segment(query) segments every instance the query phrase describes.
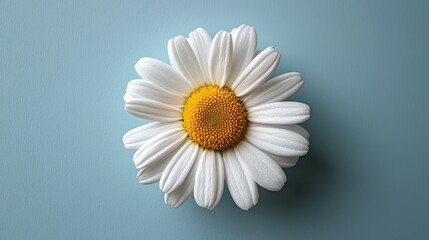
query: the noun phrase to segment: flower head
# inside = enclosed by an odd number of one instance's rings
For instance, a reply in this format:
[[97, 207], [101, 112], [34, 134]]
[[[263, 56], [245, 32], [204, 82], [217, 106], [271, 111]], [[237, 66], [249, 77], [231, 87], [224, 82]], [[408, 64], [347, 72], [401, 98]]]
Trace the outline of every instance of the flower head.
[[246, 210], [257, 204], [258, 200], [257, 184], [271, 191], [279, 191], [286, 181], [286, 175], [281, 168], [294, 166], [299, 158], [308, 152], [308, 132], [297, 124], [304, 122], [309, 118], [309, 107], [305, 104], [297, 102], [283, 101], [302, 87], [303, 81], [299, 72], [286, 73], [270, 79], [280, 60], [280, 53], [271, 46], [260, 51], [256, 50], [256, 33], [253, 27], [242, 25], [230, 32], [220, 31], [213, 38], [203, 29], [199, 28], [190, 33], [189, 37], [178, 36], [168, 41], [168, 53], [171, 66], [153, 58], [141, 58], [134, 67], [142, 79], [129, 81], [124, 99], [126, 111], [138, 117], [154, 121], [129, 131], [123, 137], [125, 148], [137, 149], [132, 160], [139, 171], [137, 176], [141, 184], [147, 184], [159, 181], [161, 190], [165, 193], [165, 202], [172, 207], [178, 207], [193, 195], [197, 204], [203, 208], [213, 209], [221, 199], [226, 183], [233, 199], [239, 207]]

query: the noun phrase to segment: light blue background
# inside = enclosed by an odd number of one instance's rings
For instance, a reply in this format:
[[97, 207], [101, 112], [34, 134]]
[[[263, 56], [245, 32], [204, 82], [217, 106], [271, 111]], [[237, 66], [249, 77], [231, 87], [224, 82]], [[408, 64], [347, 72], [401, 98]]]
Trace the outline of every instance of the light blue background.
[[[211, 1], [30, 1], [0, 0], [0, 114], [0, 239], [360, 239], [429, 239], [429, 160], [428, 156], [429, 112], [429, 1]], [[179, 34], [186, 35], [196, 27], [204, 27], [212, 34], [221, 29], [229, 30], [242, 23], [252, 24], [258, 30], [259, 47], [273, 45], [283, 54], [278, 72], [300, 71], [305, 79], [304, 87], [292, 98], [307, 103], [312, 107], [312, 117], [305, 125], [311, 133], [311, 151], [294, 168], [286, 170], [288, 182], [282, 191], [273, 193], [261, 189], [260, 204], [248, 213], [236, 207], [227, 191], [218, 207], [212, 211], [201, 209], [191, 200], [179, 209], [171, 209], [165, 205], [157, 184], [140, 186], [135, 178], [136, 172], [131, 160], [133, 152], [122, 147], [122, 133], [145, 122], [125, 113], [122, 98], [128, 81], [138, 76], [132, 67], [140, 57], [147, 56], [167, 60], [166, 44], [169, 38]]]

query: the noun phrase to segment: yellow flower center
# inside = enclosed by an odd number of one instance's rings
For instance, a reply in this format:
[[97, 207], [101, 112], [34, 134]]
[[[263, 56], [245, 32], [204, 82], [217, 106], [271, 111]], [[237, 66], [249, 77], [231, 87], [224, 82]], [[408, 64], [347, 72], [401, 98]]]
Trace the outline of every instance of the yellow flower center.
[[182, 125], [191, 140], [204, 148], [219, 151], [225, 150], [231, 147], [240, 141], [244, 134], [247, 128], [247, 115], [244, 107], [237, 96], [229, 88], [223, 88], [213, 85], [209, 85], [200, 87], [191, 93], [185, 102], [182, 114], [183, 121]]

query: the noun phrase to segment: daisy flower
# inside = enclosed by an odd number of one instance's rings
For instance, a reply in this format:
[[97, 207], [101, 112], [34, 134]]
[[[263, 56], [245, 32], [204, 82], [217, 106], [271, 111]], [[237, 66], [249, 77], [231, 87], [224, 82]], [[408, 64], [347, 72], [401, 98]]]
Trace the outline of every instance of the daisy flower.
[[165, 203], [172, 207], [180, 207], [191, 195], [200, 207], [212, 209], [218, 204], [224, 191], [225, 182], [234, 201], [241, 208], [246, 210], [256, 205], [259, 197], [257, 185], [272, 191], [279, 191], [286, 181], [286, 176], [282, 168], [294, 166], [299, 158], [308, 152], [308, 132], [297, 124], [304, 122], [309, 118], [309, 106], [298, 102], [284, 101], [301, 87], [303, 83], [301, 75], [295, 72], [287, 73], [269, 79], [281, 59], [279, 52], [271, 46], [257, 51], [257, 38], [254, 28], [246, 25], [241, 25], [230, 32], [220, 31], [212, 38], [204, 29], [199, 28], [190, 33], [188, 37], [178, 36], [168, 41], [168, 53], [170, 65], [153, 58], [141, 58], [134, 66], [141, 79], [129, 81], [124, 97], [125, 110], [131, 114], [152, 122], [128, 131], [123, 137], [124, 146], [129, 149], [137, 149], [132, 160], [138, 170], [137, 178], [141, 184], [148, 184], [158, 182], [161, 190], [165, 193]]

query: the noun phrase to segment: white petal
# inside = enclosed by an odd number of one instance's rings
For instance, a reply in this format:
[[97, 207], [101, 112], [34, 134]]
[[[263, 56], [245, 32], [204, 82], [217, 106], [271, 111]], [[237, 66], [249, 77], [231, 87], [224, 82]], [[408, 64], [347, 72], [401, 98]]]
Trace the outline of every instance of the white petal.
[[157, 101], [162, 103], [179, 107], [183, 107], [184, 99], [181, 95], [175, 95], [175, 93], [162, 88], [157, 84], [151, 81], [138, 79], [139, 80], [133, 80], [129, 82], [124, 97], [125, 102], [136, 99], [145, 99]]
[[271, 47], [268, 47], [255, 57], [231, 84], [231, 87], [235, 92], [237, 96], [241, 97], [249, 93], [265, 82], [272, 73], [277, 67], [280, 60], [280, 55], [278, 51]]
[[186, 80], [173, 68], [169, 65], [163, 62], [156, 59], [150, 58], [142, 58], [136, 63], [135, 68], [137, 72], [142, 78], [144, 80], [148, 80], [153, 82], [157, 84], [161, 87], [169, 91], [181, 96], [188, 96], [190, 92], [193, 88], [193, 85]]
[[156, 122], [152, 122], [138, 127], [130, 130], [126, 133], [125, 133], [123, 137], [123, 141], [125, 148], [130, 149], [137, 149], [143, 145], [146, 141], [159, 134], [169, 130], [176, 129], [180, 128], [180, 122], [166, 123]]
[[133, 157], [133, 161], [137, 168], [143, 168], [164, 157], [174, 150], [180, 146], [187, 136], [182, 128], [177, 128], [170, 130], [166, 131], [146, 141], [136, 152]]
[[243, 103], [244, 101], [247, 108], [256, 106], [260, 104], [267, 103], [282, 101], [284, 100], [296, 92], [303, 85], [303, 81], [301, 75], [295, 72], [283, 74], [267, 81], [260, 86], [248, 95], [243, 98]]
[[271, 103], [267, 103], [259, 105], [254, 107], [248, 108], [248, 120], [255, 123], [274, 124], [296, 124], [301, 123], [307, 120], [310, 116], [310, 109], [308, 105], [302, 103], [296, 102], [275, 102]]
[[210, 51], [209, 58], [209, 71], [211, 78], [211, 82], [216, 85], [223, 87], [226, 83], [230, 75], [233, 47], [231, 34], [229, 32], [221, 31], [216, 34], [213, 40]]
[[212, 40], [210, 36], [205, 30], [201, 28], [198, 28], [189, 34], [189, 43], [192, 48], [197, 59], [203, 74], [203, 81], [207, 83], [210, 83], [210, 76], [208, 68], [208, 62], [210, 51]]
[[194, 183], [193, 178], [194, 180], [194, 174], [190, 173], [186, 178], [184, 182], [178, 187], [172, 191], [167, 193], [165, 193], [164, 198], [165, 203], [171, 207], [175, 208], [179, 207], [192, 195], [194, 188]]
[[257, 37], [256, 32], [253, 27], [248, 26], [243, 24], [231, 32], [233, 41], [233, 47], [232, 64], [231, 75], [230, 73], [229, 83], [232, 83], [237, 77], [251, 61], [254, 58], [256, 49], [257, 41]]
[[304, 137], [304, 138], [308, 140], [310, 136], [309, 132], [305, 129], [302, 127], [298, 125], [275, 125], [267, 124], [269, 125], [264, 125], [266, 126], [276, 128], [280, 128], [295, 132], [299, 134]]
[[194, 189], [193, 182], [189, 181], [194, 177], [192, 176], [191, 178], [191, 173], [186, 179], [183, 184], [182, 184], [177, 188], [169, 193], [165, 193], [164, 198], [165, 203], [168, 205], [173, 208], [177, 208], [181, 206], [192, 194]]
[[302, 156], [306, 154], [308, 150], [309, 143], [307, 139], [299, 133], [295, 131], [294, 127], [284, 126], [281, 128], [275, 128], [268, 125], [262, 125], [250, 123], [246, 133], [246, 137], [250, 143], [262, 150], [276, 155], [287, 157], [291, 157]]
[[160, 157], [157, 161], [153, 161], [149, 164], [143, 168], [138, 171], [137, 178], [139, 179], [139, 183], [144, 184], [150, 184], [159, 181], [163, 171], [168, 163], [175, 154], [177, 151], [179, 147], [178, 147], [165, 156], [161, 158]]
[[265, 152], [266, 154], [278, 164], [279, 164], [280, 167], [285, 168], [289, 168], [295, 166], [299, 158], [300, 157], [285, 157], [276, 155], [266, 152]]
[[156, 182], [160, 179], [162, 172], [167, 164], [169, 162], [167, 161], [159, 161], [159, 164], [154, 164], [144, 169], [140, 169], [138, 173], [137, 172], [137, 177], [139, 181], [139, 183], [144, 184], [151, 184]]
[[288, 131], [291, 131], [300, 135], [304, 138], [308, 140], [310, 137], [310, 133], [302, 127], [296, 124], [288, 125], [290, 124], [267, 124], [253, 123], [249, 123], [249, 126], [255, 127], [253, 126], [260, 127], [271, 128], [275, 129], [273, 131], [280, 128]]
[[198, 154], [199, 150], [199, 146], [193, 143], [192, 141], [188, 140], [179, 150], [176, 154], [171, 160], [165, 169], [161, 177], [160, 182], [160, 189], [164, 192], [168, 192], [172, 191], [181, 185], [184, 181], [188, 175], [193, 166]]
[[[294, 157], [286, 157], [277, 155], [264, 151], [265, 153], [275, 161], [283, 168], [289, 168], [295, 166], [299, 158], [298, 156]], [[306, 130], [302, 127], [298, 125], [265, 125], [265, 127], [278, 128], [284, 129], [295, 132], [299, 134], [308, 140], [308, 139], [310, 135], [307, 130]]]
[[203, 151], [201, 148], [198, 151], [198, 155], [193, 165], [192, 169], [186, 178], [180, 186], [170, 192], [165, 193], [164, 199], [166, 204], [170, 206], [171, 207], [176, 208], [182, 205], [194, 192], [195, 178], [197, 166], [199, 165], [199, 161], [201, 160], [201, 156]]
[[182, 110], [178, 107], [173, 106], [169, 105], [159, 102], [151, 100], [143, 99], [135, 99], [125, 102], [125, 110], [131, 114], [141, 118], [153, 121], [164, 122], [171, 122], [178, 121], [182, 118], [181, 113]]
[[205, 208], [212, 209], [217, 205], [221, 198], [223, 193], [225, 174], [223, 160], [219, 152], [214, 151], [205, 149], [203, 153], [198, 165], [195, 178], [195, 182], [194, 195], [196, 203], [201, 207]]
[[248, 177], [243, 170], [233, 150], [230, 149], [223, 152], [223, 156], [225, 168], [226, 178], [226, 182], [231, 195], [235, 203], [242, 209], [247, 210], [257, 204], [259, 197], [258, 189], [255, 182]]
[[277, 191], [281, 189], [286, 181], [286, 176], [285, 174], [278, 164], [262, 151], [250, 144], [244, 141], [242, 141], [233, 148], [239, 161], [245, 172], [258, 184], [262, 187], [268, 190], [273, 191]]
[[274, 130], [278, 129], [282, 129], [294, 132], [300, 135], [306, 139], [308, 140], [310, 136], [309, 132], [305, 129], [299, 125], [293, 124], [295, 125], [287, 125], [269, 124], [264, 124], [250, 123], [251, 126], [260, 126], [262, 127], [273, 128]]
[[191, 82], [194, 89], [204, 84], [203, 78], [204, 78], [203, 74], [200, 67], [197, 59], [191, 47], [186, 39], [182, 36], [178, 36], [168, 41], [168, 53], [171, 65], [179, 72], [181, 72], [185, 79]]

